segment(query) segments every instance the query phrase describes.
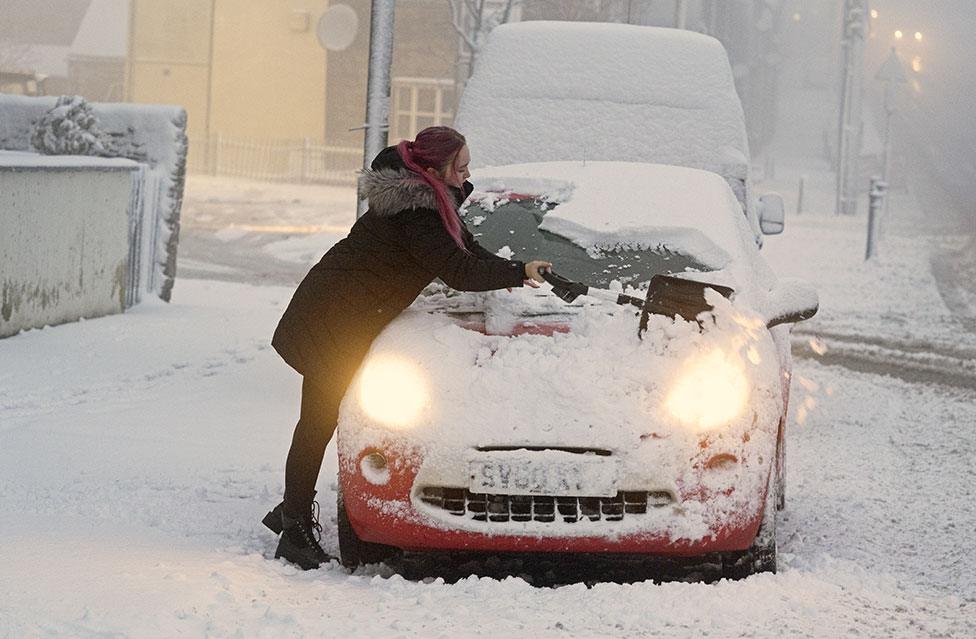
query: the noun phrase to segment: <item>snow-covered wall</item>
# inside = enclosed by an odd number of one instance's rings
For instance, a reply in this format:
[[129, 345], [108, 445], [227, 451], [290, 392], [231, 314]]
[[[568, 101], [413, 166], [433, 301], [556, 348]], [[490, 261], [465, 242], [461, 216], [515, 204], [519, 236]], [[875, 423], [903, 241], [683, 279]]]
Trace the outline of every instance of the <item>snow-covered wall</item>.
[[[105, 103], [90, 103], [99, 137], [100, 145], [92, 145], [91, 153], [107, 157], [128, 158], [146, 166], [141, 173], [143, 179], [137, 190], [139, 201], [134, 203], [134, 214], [140, 216], [138, 227], [142, 230], [133, 251], [132, 275], [137, 278], [132, 284], [136, 299], [144, 292], [151, 292], [168, 301], [175, 281], [180, 212], [184, 190], [187, 147], [186, 128], [186, 110], [177, 106]], [[30, 97], [0, 94], [0, 150], [33, 151], [32, 139], [36, 124], [59, 103], [57, 97]]]
[[139, 165], [131, 160], [72, 156], [57, 157], [0, 151], [0, 338], [15, 334], [21, 330], [121, 312], [125, 305], [126, 268], [129, 254], [128, 219], [133, 172]]

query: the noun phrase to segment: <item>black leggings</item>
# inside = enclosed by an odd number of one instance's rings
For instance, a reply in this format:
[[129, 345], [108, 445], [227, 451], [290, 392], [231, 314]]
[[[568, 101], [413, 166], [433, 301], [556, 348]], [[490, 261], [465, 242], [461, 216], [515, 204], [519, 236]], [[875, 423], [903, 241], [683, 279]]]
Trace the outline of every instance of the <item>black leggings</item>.
[[297, 516], [309, 512], [314, 497], [316, 484], [326, 448], [336, 429], [340, 404], [353, 375], [344, 373], [328, 378], [308, 376], [303, 377], [300, 418], [295, 429], [285, 468], [285, 509], [291, 514]]

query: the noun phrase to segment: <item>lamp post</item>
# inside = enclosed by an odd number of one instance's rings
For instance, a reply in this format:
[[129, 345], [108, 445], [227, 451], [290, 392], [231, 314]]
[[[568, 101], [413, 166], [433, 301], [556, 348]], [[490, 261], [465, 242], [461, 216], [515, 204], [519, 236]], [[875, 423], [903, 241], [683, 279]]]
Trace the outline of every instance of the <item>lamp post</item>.
[[892, 116], [895, 112], [894, 93], [896, 83], [906, 83], [907, 78], [895, 48], [892, 46], [891, 52], [876, 74], [874, 79], [885, 82], [884, 106], [885, 112], [885, 127], [882, 172], [880, 179], [872, 177], [869, 195], [869, 211], [865, 260], [869, 260], [877, 255], [881, 227], [887, 216], [887, 202], [888, 178], [890, 166], [890, 132]]
[[836, 199], [836, 214], [852, 215], [856, 212], [857, 192], [855, 177], [857, 173], [857, 159], [860, 149], [862, 122], [861, 117], [863, 62], [867, 12], [867, 0], [845, 0], [843, 32], [844, 67], [841, 88], [841, 100], [839, 124]]
[[885, 124], [882, 172], [882, 181], [889, 183], [890, 155], [890, 133], [892, 116], [896, 112], [895, 99], [896, 84], [902, 84], [908, 81], [905, 71], [895, 47], [892, 47], [889, 55], [876, 74], [875, 79], [885, 83], [884, 96]]
[[[368, 169], [373, 159], [387, 145], [390, 92], [390, 80], [393, 50], [394, 20], [394, 0], [372, 0], [371, 7], [369, 59], [368, 64], [367, 98], [363, 168]], [[366, 201], [358, 201], [357, 218], [365, 213], [367, 206]]]

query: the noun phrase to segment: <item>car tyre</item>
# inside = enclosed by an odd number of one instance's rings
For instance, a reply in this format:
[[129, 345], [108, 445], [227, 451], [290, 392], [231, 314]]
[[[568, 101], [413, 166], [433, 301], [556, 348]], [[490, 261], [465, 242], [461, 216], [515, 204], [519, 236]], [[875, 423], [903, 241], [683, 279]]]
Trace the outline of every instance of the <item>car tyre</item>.
[[337, 532], [341, 564], [346, 568], [354, 569], [361, 565], [389, 562], [400, 554], [399, 549], [390, 546], [363, 541], [358, 537], [349, 520], [345, 507], [341, 487], [337, 492]]
[[776, 473], [776, 480], [777, 498], [775, 503], [776, 509], [781, 511], [785, 509], [786, 485], [786, 473], [785, 458], [786, 452], [785, 429], [781, 424], [777, 444]]
[[768, 483], [767, 493], [764, 502], [762, 521], [750, 551], [753, 559], [753, 573], [767, 572], [777, 573], [777, 524], [778, 506], [780, 501], [779, 492], [779, 482], [771, 479]]

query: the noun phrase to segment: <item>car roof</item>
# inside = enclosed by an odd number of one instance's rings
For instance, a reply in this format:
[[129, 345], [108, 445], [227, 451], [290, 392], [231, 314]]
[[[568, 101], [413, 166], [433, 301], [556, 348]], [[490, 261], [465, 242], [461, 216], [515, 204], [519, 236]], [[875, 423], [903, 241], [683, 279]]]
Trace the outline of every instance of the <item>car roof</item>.
[[609, 160], [664, 163], [710, 170], [729, 178], [746, 178], [748, 151], [743, 114], [725, 50], [715, 38], [683, 30], [630, 25], [535, 21], [497, 26], [489, 36], [461, 99], [454, 126], [468, 137], [474, 167], [527, 162], [570, 160]]

